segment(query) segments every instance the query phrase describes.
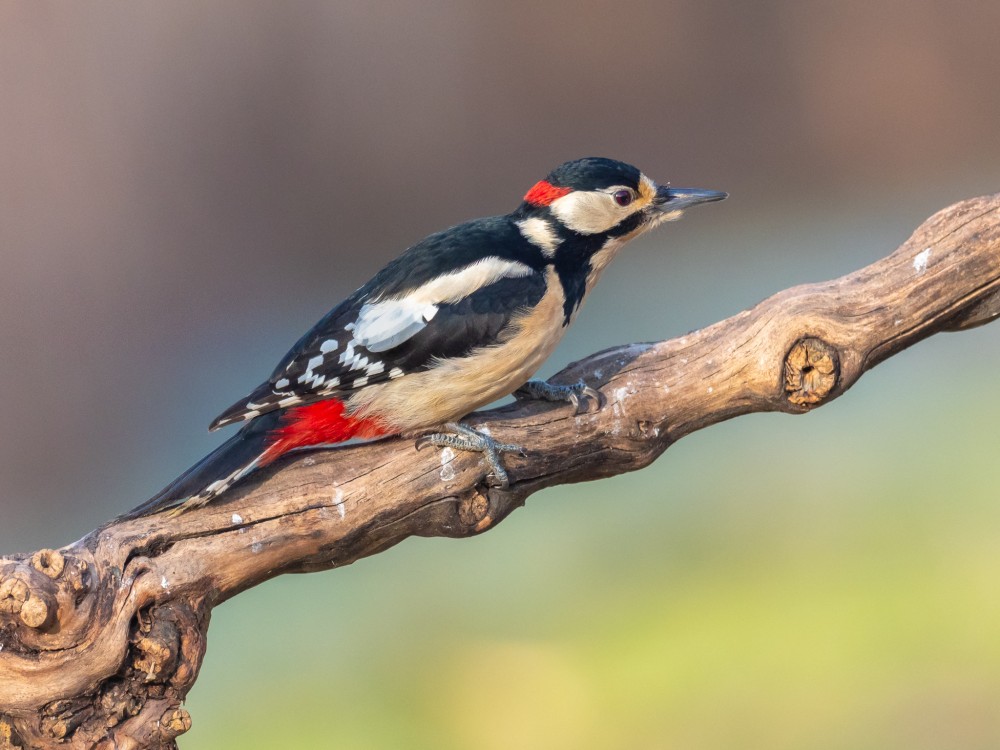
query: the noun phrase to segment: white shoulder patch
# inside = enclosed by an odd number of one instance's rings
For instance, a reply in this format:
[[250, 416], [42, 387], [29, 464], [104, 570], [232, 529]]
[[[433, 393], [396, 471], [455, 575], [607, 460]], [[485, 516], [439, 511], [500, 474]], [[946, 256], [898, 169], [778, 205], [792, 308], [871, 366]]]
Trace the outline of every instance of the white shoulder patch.
[[405, 298], [398, 300], [391, 300], [366, 304], [362, 307], [355, 325], [354, 338], [356, 342], [374, 352], [386, 351], [402, 343], [424, 328], [437, 312], [438, 308], [433, 304]]
[[362, 307], [353, 328], [354, 341], [373, 352], [387, 351], [403, 343], [428, 325], [437, 313], [439, 304], [456, 302], [503, 278], [515, 278], [529, 275], [534, 271], [524, 263], [490, 256], [453, 272], [437, 277], [403, 296], [365, 303]]
[[531, 217], [515, 222], [523, 237], [536, 246], [540, 248], [546, 257], [552, 257], [561, 241], [555, 232], [551, 223], [545, 219], [538, 217]]

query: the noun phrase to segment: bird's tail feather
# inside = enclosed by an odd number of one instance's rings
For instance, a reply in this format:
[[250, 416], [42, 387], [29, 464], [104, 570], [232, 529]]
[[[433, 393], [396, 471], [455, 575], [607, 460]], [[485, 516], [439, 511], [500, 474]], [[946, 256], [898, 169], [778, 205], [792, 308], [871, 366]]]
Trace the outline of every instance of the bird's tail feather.
[[136, 518], [183, 506], [196, 507], [210, 501], [255, 469], [269, 462], [268, 449], [272, 441], [271, 434], [279, 424], [280, 412], [273, 412], [259, 417], [245, 426], [235, 435], [189, 469], [153, 497], [124, 515], [122, 519]]

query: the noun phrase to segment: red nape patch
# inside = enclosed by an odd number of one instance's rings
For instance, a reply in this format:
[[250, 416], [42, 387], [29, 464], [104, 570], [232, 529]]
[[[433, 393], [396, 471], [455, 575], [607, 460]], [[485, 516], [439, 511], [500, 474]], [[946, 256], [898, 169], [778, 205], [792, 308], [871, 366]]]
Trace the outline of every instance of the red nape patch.
[[556, 187], [544, 179], [535, 184], [524, 197], [524, 201], [536, 206], [546, 206], [550, 204], [555, 200], [572, 192], [571, 188], [563, 187]]
[[290, 409], [281, 417], [280, 426], [270, 434], [270, 443], [261, 458], [259, 465], [264, 466], [291, 450], [304, 447], [343, 442], [352, 438], [372, 438], [390, 433], [375, 419], [356, 419], [345, 414], [345, 404], [337, 399], [329, 399], [308, 405]]

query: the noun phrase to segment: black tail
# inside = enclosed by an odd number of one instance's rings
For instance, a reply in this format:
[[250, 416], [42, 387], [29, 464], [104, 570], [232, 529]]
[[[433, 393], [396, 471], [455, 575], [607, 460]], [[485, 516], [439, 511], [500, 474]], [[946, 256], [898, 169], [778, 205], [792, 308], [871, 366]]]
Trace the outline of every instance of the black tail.
[[125, 520], [150, 515], [169, 509], [178, 509], [182, 506], [197, 507], [209, 502], [255, 469], [268, 444], [268, 437], [277, 425], [281, 413], [276, 411], [258, 417], [242, 428], [239, 432], [197, 463], [153, 497], [121, 517]]

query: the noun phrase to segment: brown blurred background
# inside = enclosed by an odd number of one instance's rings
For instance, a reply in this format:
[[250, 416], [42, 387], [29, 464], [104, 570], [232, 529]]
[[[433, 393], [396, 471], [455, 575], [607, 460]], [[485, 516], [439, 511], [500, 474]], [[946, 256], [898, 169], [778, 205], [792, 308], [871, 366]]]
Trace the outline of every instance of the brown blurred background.
[[[547, 370], [612, 343], [669, 337], [727, 316], [792, 283], [838, 276], [891, 250], [928, 214], [958, 199], [997, 190], [1000, 164], [1000, 3], [930, 0], [879, 2], [712, 1], [499, 3], [435, 2], [46, 2], [0, 3], [0, 387], [8, 396], [0, 442], [0, 551], [63, 545], [153, 493], [222, 439], [204, 432], [212, 416], [261, 380], [301, 332], [381, 265], [424, 234], [468, 218], [512, 209], [526, 188], [561, 161], [589, 154], [622, 158], [673, 184], [725, 189], [733, 196], [645, 239], [618, 263]], [[903, 364], [886, 363], [822, 418], [759, 417], [678, 446], [642, 483], [591, 487], [593, 513], [605, 492], [614, 492], [638, 523], [695, 524], [707, 540], [728, 511], [710, 498], [742, 494], [795, 503], [795, 480], [776, 486], [769, 460], [819, 427], [829, 430], [831, 474], [861, 477], [857, 433], [885, 427], [873, 440], [878, 449], [912, 437], [913, 451], [871, 469], [880, 489], [868, 506], [897, 491], [892, 479], [918, 465], [950, 477], [933, 437], [981, 451], [974, 490], [945, 483], [927, 502], [993, 495], [995, 430], [967, 431], [984, 406], [969, 394], [967, 412], [942, 404], [943, 435], [922, 418], [930, 404], [953, 397], [952, 372], [975, 372], [992, 384], [1000, 333], [989, 328], [919, 346]], [[512, 550], [575, 549], [567, 519], [541, 511], [521, 517], [518, 529], [548, 522], [545, 540], [498, 531], [475, 552], [425, 543], [363, 569], [263, 587], [275, 597], [297, 590], [305, 600], [343, 580], [329, 606], [367, 612], [392, 640], [406, 637], [382, 620], [410, 615], [349, 598], [400, 574], [404, 554], [440, 575], [470, 559], [502, 566]], [[706, 735], [653, 723], [625, 745], [591, 732], [566, 747], [714, 747]], [[494, 747], [464, 724], [451, 735], [340, 736], [340, 746]], [[1000, 729], [976, 706], [1000, 694], [994, 673], [953, 731], [974, 726], [975, 747], [995, 747]], [[822, 747], [799, 727], [828, 727], [774, 705], [775, 716], [799, 716], [784, 745], [760, 727], [762, 747]], [[870, 720], [910, 749], [888, 708], [865, 719], [827, 720], [838, 728]], [[527, 722], [523, 735], [497, 747], [564, 747]], [[222, 682], [234, 669], [216, 646], [206, 667]], [[565, 497], [560, 513], [573, 516], [570, 490], [533, 499], [529, 509]], [[519, 601], [517, 575], [507, 601], [529, 622], [535, 610]], [[833, 490], [815, 502], [826, 519], [844, 497]], [[187, 747], [212, 747], [198, 728], [214, 712], [204, 708]], [[810, 538], [796, 519], [775, 522], [791, 538]], [[721, 469], [734, 483], [721, 490], [699, 481]], [[609, 710], [611, 725], [636, 727], [646, 720]], [[439, 726], [443, 720], [432, 710], [402, 725]], [[320, 728], [291, 744], [326, 748]], [[651, 546], [621, 574], [661, 558]], [[671, 597], [671, 581], [654, 576], [646, 587]], [[518, 645], [501, 662], [535, 661]], [[669, 502], [675, 515], [649, 517], [650, 506]], [[455, 613], [474, 605], [451, 591]], [[273, 674], [289, 681], [289, 654]], [[515, 641], [524, 635], [516, 617], [509, 625]], [[606, 510], [601, 529], [620, 521]], [[318, 660], [338, 665], [339, 650]], [[745, 727], [734, 734], [754, 745]]]

